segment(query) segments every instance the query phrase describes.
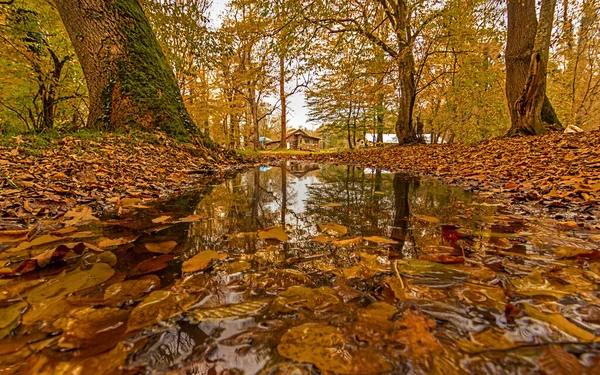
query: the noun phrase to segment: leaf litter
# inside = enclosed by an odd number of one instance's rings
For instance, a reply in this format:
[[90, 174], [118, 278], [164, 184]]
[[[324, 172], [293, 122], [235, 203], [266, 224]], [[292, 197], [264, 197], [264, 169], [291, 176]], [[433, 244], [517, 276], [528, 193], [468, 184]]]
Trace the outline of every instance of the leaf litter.
[[[565, 226], [551, 217], [522, 215], [493, 204], [483, 204], [473, 195], [432, 182], [419, 182], [402, 175], [387, 176], [380, 181], [358, 170], [328, 167], [325, 186], [297, 178], [296, 183], [312, 184], [303, 198], [303, 211], [295, 213], [296, 224], [282, 223], [278, 210], [263, 212], [259, 218], [246, 216], [252, 206], [253, 171], [199, 193], [143, 208], [132, 200], [126, 212], [97, 219], [88, 209], [74, 208], [73, 213], [22, 229], [0, 232], [0, 260], [4, 262], [0, 276], [0, 369], [7, 373], [172, 373], [203, 365], [218, 374], [228, 371], [268, 374], [284, 369], [302, 374], [321, 373], [341, 374], [418, 373], [480, 373], [492, 365], [500, 373], [544, 371], [548, 373], [591, 373], [599, 358], [600, 304], [597, 286], [600, 281], [600, 259], [595, 229]], [[264, 203], [277, 203], [278, 192], [262, 196]], [[277, 168], [262, 177], [280, 183]], [[155, 367], [139, 359], [152, 352]], [[239, 367], [241, 363], [262, 363], [257, 367]], [[327, 203], [348, 197], [340, 206]], [[154, 352], [157, 345], [171, 351]], [[376, 189], [364, 189], [372, 183], [379, 183]], [[246, 190], [230, 190], [245, 183]], [[177, 210], [184, 205], [194, 212]]]

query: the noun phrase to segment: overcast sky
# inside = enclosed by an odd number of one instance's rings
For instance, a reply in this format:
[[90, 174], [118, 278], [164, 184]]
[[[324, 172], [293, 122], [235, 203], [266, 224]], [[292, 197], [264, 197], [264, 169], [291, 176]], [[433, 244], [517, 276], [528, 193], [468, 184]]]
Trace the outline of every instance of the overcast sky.
[[[312, 129], [316, 128], [316, 124], [308, 122], [307, 118], [308, 114], [308, 110], [304, 105], [304, 92], [299, 92], [288, 98], [288, 128], [305, 128]], [[228, 0], [213, 0], [210, 16], [211, 21], [215, 27], [220, 25]]]

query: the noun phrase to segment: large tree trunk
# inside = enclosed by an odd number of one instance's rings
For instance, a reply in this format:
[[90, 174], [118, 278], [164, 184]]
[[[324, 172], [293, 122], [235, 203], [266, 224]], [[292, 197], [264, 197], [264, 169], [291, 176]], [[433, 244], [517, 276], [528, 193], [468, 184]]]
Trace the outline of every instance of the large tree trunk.
[[55, 0], [60, 15], [70, 36], [87, 81], [90, 99], [90, 111], [88, 123], [91, 128], [110, 130], [119, 129], [131, 126], [150, 130], [158, 127], [170, 135], [189, 140], [194, 135], [198, 135], [195, 139], [207, 145], [212, 143], [194, 125], [185, 107], [172, 70], [156, 39], [138, 0]]
[[506, 86], [506, 92], [511, 120], [511, 127], [507, 135], [522, 134], [542, 134], [548, 129], [560, 129], [561, 125], [551, 104], [545, 93], [546, 83], [546, 70], [549, 52], [550, 38], [556, 0], [543, 0], [539, 26], [536, 15], [535, 0], [524, 0], [522, 1], [508, 1], [508, 24], [506, 52], [505, 56], [507, 73]]

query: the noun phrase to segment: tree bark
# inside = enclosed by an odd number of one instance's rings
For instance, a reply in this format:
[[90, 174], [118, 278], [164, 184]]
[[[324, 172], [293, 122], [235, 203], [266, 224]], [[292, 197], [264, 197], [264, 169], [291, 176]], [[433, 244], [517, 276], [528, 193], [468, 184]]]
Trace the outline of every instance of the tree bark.
[[158, 127], [169, 135], [188, 140], [192, 138], [206, 145], [212, 145], [211, 141], [194, 125], [184, 104], [172, 70], [152, 31], [150, 24], [137, 0], [55, 0], [58, 10], [71, 39], [86, 78], [90, 100], [90, 111], [88, 124], [91, 128], [107, 130], [121, 129], [131, 126], [148, 130], [153, 130]]
[[541, 134], [550, 129], [560, 129], [561, 125], [551, 104], [545, 93], [546, 85], [546, 69], [548, 61], [551, 30], [553, 22], [556, 0], [543, 0], [539, 26], [536, 15], [535, 0], [512, 1], [508, 0], [508, 20], [507, 41], [505, 57], [507, 74], [506, 85], [506, 92], [511, 120], [511, 127], [507, 135], [524, 134]]
[[409, 143], [415, 139], [415, 133], [412, 122], [413, 113], [416, 97], [415, 66], [414, 56], [412, 51], [413, 43], [413, 39], [410, 26], [410, 16], [406, 1], [398, 1], [398, 15], [396, 28], [397, 40], [401, 47], [398, 57], [400, 100], [399, 112], [395, 128], [399, 144]]
[[285, 91], [285, 58], [282, 54], [279, 58], [279, 67], [280, 71], [279, 84], [279, 92], [281, 107], [281, 128], [280, 149], [287, 149], [286, 134], [287, 136], [287, 99]]

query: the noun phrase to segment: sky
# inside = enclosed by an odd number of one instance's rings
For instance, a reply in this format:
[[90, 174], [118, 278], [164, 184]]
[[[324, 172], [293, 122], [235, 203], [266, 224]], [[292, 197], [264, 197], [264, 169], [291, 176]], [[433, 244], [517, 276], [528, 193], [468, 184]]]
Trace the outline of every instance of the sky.
[[[314, 130], [317, 126], [317, 124], [308, 122], [308, 108], [305, 107], [305, 96], [303, 92], [298, 92], [287, 99], [288, 100], [287, 128], [302, 128]], [[225, 11], [228, 0], [213, 0], [210, 12], [210, 19], [212, 24], [216, 27], [220, 25]]]

